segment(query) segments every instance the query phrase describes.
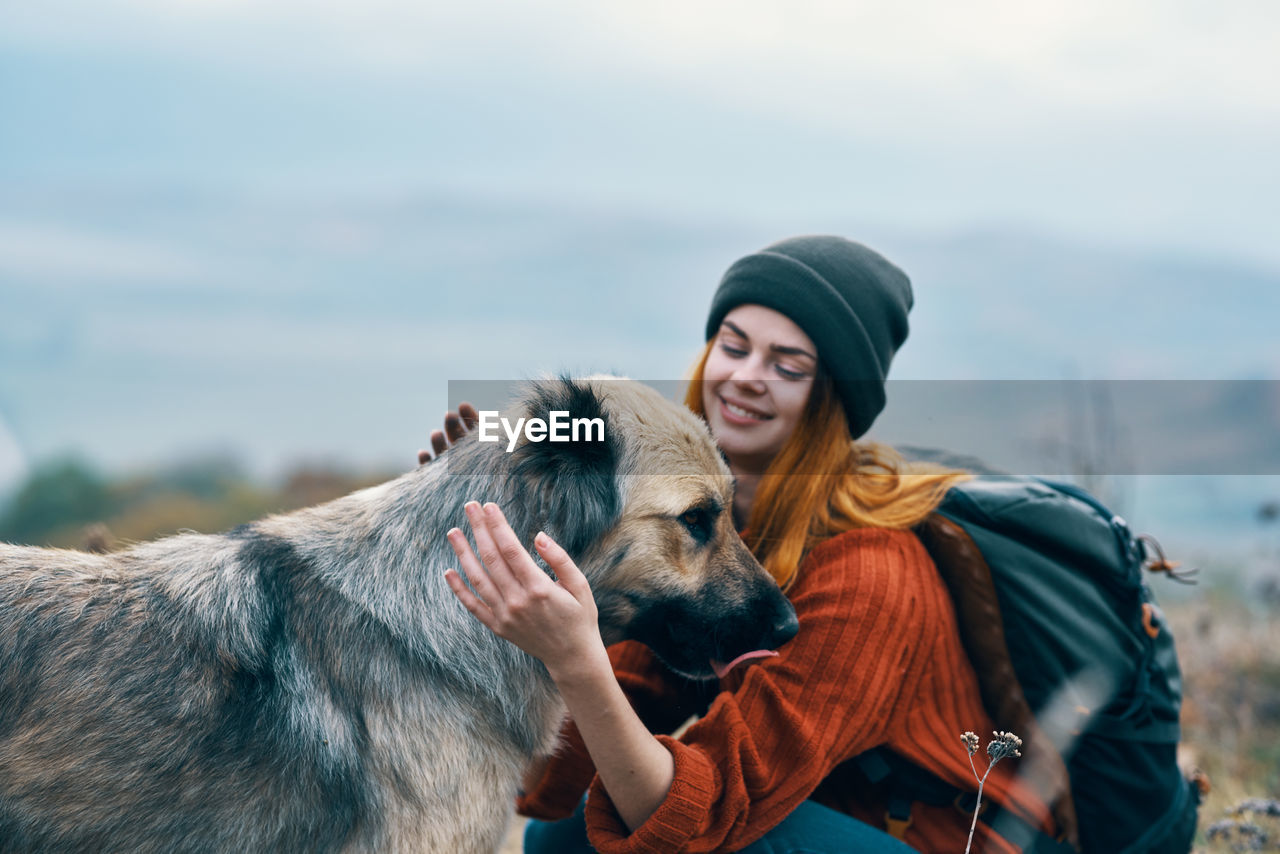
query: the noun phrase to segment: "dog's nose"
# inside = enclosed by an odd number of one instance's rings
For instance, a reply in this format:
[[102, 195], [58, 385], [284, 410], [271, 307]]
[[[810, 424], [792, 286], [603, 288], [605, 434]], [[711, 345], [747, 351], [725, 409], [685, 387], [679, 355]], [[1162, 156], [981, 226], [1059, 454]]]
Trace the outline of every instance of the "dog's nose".
[[788, 602], [783, 613], [778, 616], [762, 640], [761, 648], [768, 649], [775, 649], [795, 637], [799, 630], [799, 625], [797, 617], [793, 609]]
[[785, 643], [795, 637], [799, 630], [799, 622], [794, 610], [789, 610], [785, 617], [776, 624], [774, 628], [774, 632], [778, 645]]

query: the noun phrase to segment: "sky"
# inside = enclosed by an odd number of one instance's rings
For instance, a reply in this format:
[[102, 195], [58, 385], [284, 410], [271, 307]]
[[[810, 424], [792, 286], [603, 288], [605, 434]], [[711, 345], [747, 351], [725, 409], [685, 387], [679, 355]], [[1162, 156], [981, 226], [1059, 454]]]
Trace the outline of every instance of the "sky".
[[230, 449], [266, 473], [304, 459], [388, 466], [410, 460], [446, 402], [449, 379], [512, 378], [557, 369], [613, 370], [648, 379], [678, 379], [695, 350], [713, 283], [732, 259], [790, 233], [837, 232], [868, 242], [909, 270], [917, 289], [912, 338], [894, 366], [897, 379], [1271, 379], [1280, 375], [1273, 330], [1280, 315], [1280, 167], [1279, 6], [1269, 0], [1078, 2], [705, 2], [552, 0], [542, 3], [291, 0], [0, 0], [0, 494], [42, 459], [73, 452], [119, 472], [213, 449]]
[[207, 185], [289, 193], [382, 192], [448, 187], [467, 193], [561, 199], [685, 215], [780, 217], [846, 213], [909, 227], [1017, 223], [1100, 243], [1173, 247], [1269, 262], [1280, 260], [1273, 236], [1280, 183], [1271, 155], [1280, 145], [1280, 63], [1273, 48], [1280, 8], [1265, 0], [1219, 3], [1184, 0], [1017, 2], [624, 2], [474, 3], [149, 0], [6, 2], [1, 43], [6, 124], [2, 173], [8, 181], [37, 188], [60, 184]]

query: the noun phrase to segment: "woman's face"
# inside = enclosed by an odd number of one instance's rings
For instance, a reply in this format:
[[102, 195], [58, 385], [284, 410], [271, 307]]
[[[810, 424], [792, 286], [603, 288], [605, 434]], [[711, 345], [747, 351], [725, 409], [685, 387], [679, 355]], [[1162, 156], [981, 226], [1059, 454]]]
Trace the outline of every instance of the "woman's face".
[[723, 320], [705, 364], [702, 389], [703, 403], [711, 430], [734, 470], [762, 472], [779, 452], [801, 420], [818, 368], [816, 347], [802, 329], [783, 314], [760, 305], [748, 304], [733, 308]]

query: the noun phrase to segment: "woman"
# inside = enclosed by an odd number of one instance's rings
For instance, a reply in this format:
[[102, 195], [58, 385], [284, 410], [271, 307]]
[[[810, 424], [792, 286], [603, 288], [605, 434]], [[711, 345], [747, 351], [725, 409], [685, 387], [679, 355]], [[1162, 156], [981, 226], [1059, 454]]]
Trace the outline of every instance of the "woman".
[[[857, 442], [884, 406], [884, 380], [892, 357], [905, 338], [912, 295], [908, 279], [898, 268], [865, 246], [832, 236], [788, 239], [737, 261], [727, 272], [715, 294], [707, 324], [708, 342], [695, 368], [686, 403], [706, 419], [736, 479], [734, 514], [746, 543], [793, 601], [801, 632], [774, 657], [750, 661], [722, 675], [715, 696], [667, 671], [640, 644], [623, 643], [605, 651], [596, 628], [594, 603], [582, 575], [559, 547], [541, 534], [534, 545], [559, 578], [555, 583], [527, 560], [480, 562], [456, 528], [448, 536], [479, 598], [451, 570], [446, 576], [454, 592], [477, 619], [546, 663], [571, 712], [566, 748], [528, 781], [520, 811], [544, 819], [563, 819], [590, 786], [589, 800], [568, 823], [530, 823], [525, 850], [586, 850], [584, 822], [592, 845], [604, 852], [700, 850], [904, 850], [882, 827], [923, 851], [963, 851], [971, 816], [952, 807], [891, 804], [851, 760], [873, 747], [885, 747], [962, 789], [976, 787], [960, 733], [991, 730], [972, 667], [962, 652], [953, 606], [926, 552], [909, 529], [933, 510], [962, 472], [910, 469], [887, 447]], [[1005, 808], [1047, 829], [1045, 806], [1014, 783], [1005, 764], [992, 773], [984, 791]], [[482, 553], [519, 546], [497, 507], [471, 504], [466, 511]], [[980, 823], [974, 850], [1015, 851]], [[666, 735], [694, 711], [702, 716], [677, 739]]]

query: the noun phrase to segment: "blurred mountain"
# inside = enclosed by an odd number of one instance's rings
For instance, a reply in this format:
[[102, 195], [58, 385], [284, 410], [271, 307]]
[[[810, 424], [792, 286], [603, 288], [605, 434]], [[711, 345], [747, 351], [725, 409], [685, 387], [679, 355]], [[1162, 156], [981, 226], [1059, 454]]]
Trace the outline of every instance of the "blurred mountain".
[[[610, 371], [652, 381], [681, 378], [700, 344], [705, 309], [721, 272], [734, 258], [790, 233], [841, 232], [880, 249], [912, 275], [916, 297], [911, 338], [893, 366], [896, 380], [1260, 380], [1280, 376], [1273, 329], [1280, 314], [1280, 272], [1222, 258], [1190, 257], [1175, 249], [1089, 245], [1007, 226], [944, 232], [907, 232], [839, 218], [709, 221], [581, 206], [560, 200], [527, 200], [415, 192], [308, 198], [236, 191], [128, 191], [91, 187], [17, 189], [0, 200], [0, 494], [47, 460], [72, 453], [115, 475], [215, 452], [242, 459], [250, 476], [278, 478], [294, 466], [339, 464], [358, 470], [407, 469], [446, 405], [450, 379], [518, 379], [544, 371]], [[1250, 412], [1248, 424], [1275, 422], [1280, 404], [1269, 398], [1207, 408], [1211, 422], [1230, 426], [1238, 412]], [[1276, 452], [1274, 436], [1241, 438], [1227, 430], [1218, 444], [1241, 451], [1229, 473], [1244, 473], [1250, 460]], [[892, 396], [882, 426], [924, 424], [930, 395], [895, 410]], [[1269, 455], [1258, 474], [1280, 472]]]
[[235, 461], [221, 456], [182, 462], [172, 466], [110, 478], [85, 461], [72, 458], [53, 459], [38, 467], [5, 505], [0, 505], [0, 542], [108, 551], [130, 543], [171, 535], [187, 529], [212, 534], [264, 516], [323, 502], [386, 479], [387, 475], [359, 475], [333, 469], [299, 468], [274, 485], [252, 480]]

